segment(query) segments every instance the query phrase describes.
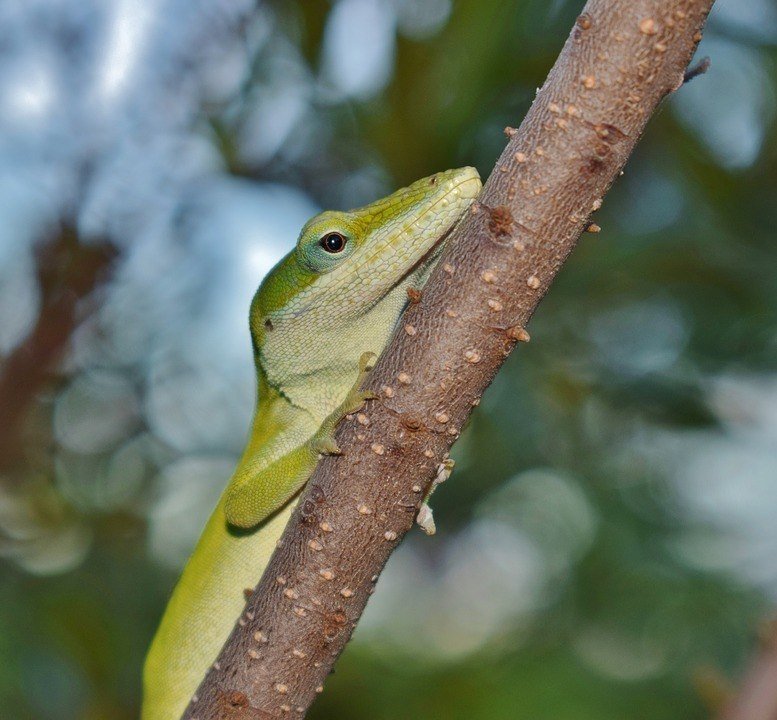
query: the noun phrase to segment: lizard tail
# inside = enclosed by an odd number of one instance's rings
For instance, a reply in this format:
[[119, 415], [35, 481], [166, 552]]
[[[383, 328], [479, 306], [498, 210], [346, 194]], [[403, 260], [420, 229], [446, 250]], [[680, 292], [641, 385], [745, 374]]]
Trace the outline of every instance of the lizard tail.
[[144, 665], [143, 686], [142, 720], [179, 720], [210, 665], [217, 657], [245, 603], [245, 590], [253, 588], [263, 572], [296, 503], [295, 498], [251, 533], [232, 532], [227, 525], [222, 498], [212, 515], [174, 591], [152, 643]]

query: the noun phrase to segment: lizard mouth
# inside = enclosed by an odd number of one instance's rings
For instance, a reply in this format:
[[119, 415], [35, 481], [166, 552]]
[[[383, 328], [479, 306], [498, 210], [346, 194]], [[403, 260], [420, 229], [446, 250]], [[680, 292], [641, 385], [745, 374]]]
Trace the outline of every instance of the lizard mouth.
[[[400, 284], [409, 282], [414, 273], [425, 280], [428, 270], [442, 251], [446, 240], [480, 190], [482, 184], [475, 168], [462, 168], [442, 172], [429, 178], [424, 178], [371, 205], [350, 212], [357, 216], [363, 212], [371, 222], [380, 222], [379, 235], [371, 242], [367, 242], [352, 255], [348, 263], [321, 276], [318, 281], [321, 288], [326, 288], [332, 297], [349, 297], [355, 287], [359, 288], [358, 302], [352, 301], [341, 307], [339, 316], [346, 322], [368, 312]], [[311, 301], [302, 303], [291, 315], [297, 318], [321, 307], [320, 301], [311, 296]], [[431, 193], [428, 186], [436, 186]]]
[[[477, 197], [481, 188], [480, 178], [473, 168], [463, 168], [458, 170], [448, 171], [422, 180], [406, 189], [411, 191], [418, 183], [427, 182], [433, 185], [439, 183], [441, 191], [433, 201], [413, 216], [405, 217], [402, 226], [393, 236], [389, 236], [360, 263], [361, 268], [372, 268], [381, 263], [381, 256], [386, 257], [386, 262], [394, 264], [397, 271], [387, 287], [383, 282], [373, 283], [366, 275], [364, 284], [372, 284], [375, 292], [373, 302], [377, 302], [395, 286], [407, 280], [409, 276], [434, 262], [442, 251], [445, 241], [460, 221], [469, 204]], [[411, 235], [409, 231], [412, 227], [415, 232]]]
[[409, 267], [401, 276], [397, 284], [399, 284], [404, 281], [422, 267], [430, 264], [437, 260], [442, 253], [446, 241], [458, 223], [454, 223], [435, 240], [432, 246]]

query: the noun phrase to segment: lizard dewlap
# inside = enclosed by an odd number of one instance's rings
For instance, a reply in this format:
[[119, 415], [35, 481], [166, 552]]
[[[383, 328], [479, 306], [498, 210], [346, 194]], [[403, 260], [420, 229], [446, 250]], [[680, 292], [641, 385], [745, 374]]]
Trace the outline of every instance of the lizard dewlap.
[[178, 720], [227, 638], [245, 603], [244, 590], [255, 586], [287, 522], [299, 492], [313, 472], [321, 454], [339, 453], [333, 434], [337, 421], [363, 404], [365, 395], [359, 389], [364, 374], [385, 346], [412, 289], [421, 288], [434, 266], [446, 235], [480, 192], [480, 179], [473, 167], [445, 171], [421, 180], [367, 206], [346, 212], [322, 212], [304, 225], [295, 248], [272, 269], [259, 288], [250, 307], [250, 326], [257, 377], [257, 405], [246, 448], [174, 591], [145, 661], [142, 720]]

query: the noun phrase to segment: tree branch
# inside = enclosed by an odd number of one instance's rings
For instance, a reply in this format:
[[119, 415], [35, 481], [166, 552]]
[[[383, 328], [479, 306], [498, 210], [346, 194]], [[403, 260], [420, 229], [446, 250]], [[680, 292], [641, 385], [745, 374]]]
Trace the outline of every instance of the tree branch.
[[590, 0], [579, 17], [559, 57], [519, 130], [506, 129], [510, 140], [486, 184], [480, 200], [453, 233], [446, 251], [419, 301], [412, 303], [367, 384], [381, 396], [355, 417], [341, 422], [336, 436], [344, 455], [323, 459], [304, 492], [269, 565], [221, 653], [184, 714], [186, 720], [236, 719], [304, 716], [353, 631], [389, 555], [410, 527], [427, 488], [471, 411], [517, 341], [529, 339], [523, 328], [633, 149], [660, 100], [680, 87], [713, 0]]
[[24, 418], [37, 395], [50, 380], [55, 366], [66, 349], [78, 321], [77, 305], [103, 282], [117, 251], [107, 240], [87, 245], [81, 243], [75, 230], [70, 225], [63, 225], [57, 234], [39, 247], [36, 255], [38, 280], [41, 297], [41, 307], [36, 323], [22, 343], [0, 363], [0, 427], [4, 428], [0, 436], [0, 471], [7, 472], [17, 465], [23, 455]]

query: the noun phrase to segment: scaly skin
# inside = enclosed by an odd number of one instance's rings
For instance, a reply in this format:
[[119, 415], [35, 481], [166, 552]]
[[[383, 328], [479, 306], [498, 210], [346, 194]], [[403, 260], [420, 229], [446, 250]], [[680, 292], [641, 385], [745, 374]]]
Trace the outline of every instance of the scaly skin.
[[[338, 420], [364, 402], [358, 388], [365, 361], [383, 350], [407, 301], [407, 288], [422, 286], [440, 254], [442, 240], [477, 195], [481, 186], [477, 172], [472, 167], [443, 172], [415, 183], [361, 209], [344, 212], [324, 212], [305, 224], [295, 249], [280, 261], [263, 281], [251, 304], [250, 323], [258, 381], [258, 400], [250, 436], [236, 471], [211, 517], [173, 593], [145, 662], [142, 720], [178, 720], [208, 668], [215, 659], [244, 606], [244, 589], [255, 586], [291, 513], [300, 489], [311, 475], [321, 454], [337, 452], [332, 432]], [[345, 243], [339, 253], [321, 243], [336, 232]]]

